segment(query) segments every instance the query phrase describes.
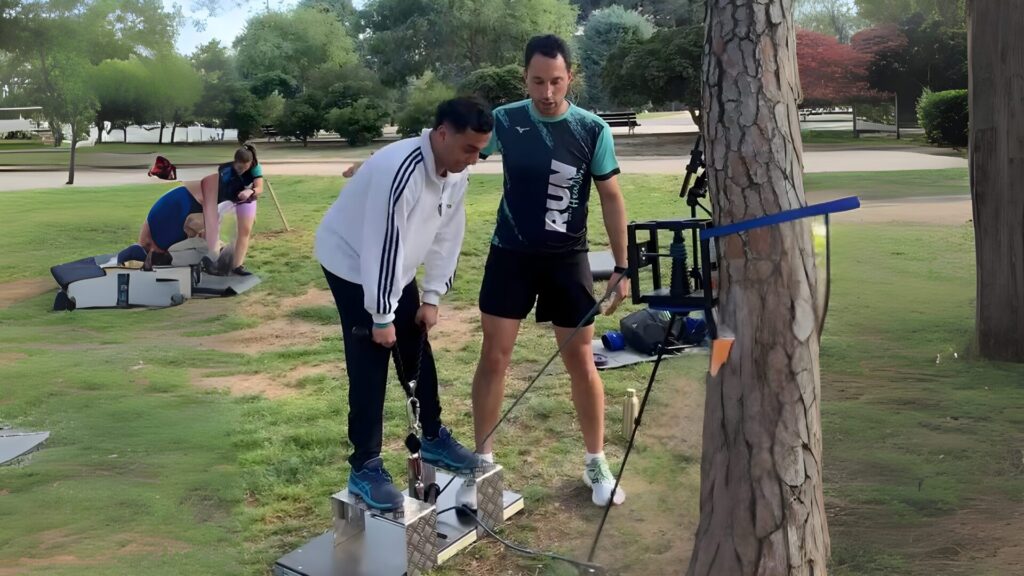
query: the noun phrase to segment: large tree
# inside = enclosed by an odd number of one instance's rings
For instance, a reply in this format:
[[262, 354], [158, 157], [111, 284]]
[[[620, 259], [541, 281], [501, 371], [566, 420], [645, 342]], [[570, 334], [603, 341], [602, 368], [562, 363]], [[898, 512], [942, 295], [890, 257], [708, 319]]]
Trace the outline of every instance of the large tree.
[[459, 87], [459, 91], [464, 94], [471, 94], [481, 97], [494, 107], [524, 99], [526, 95], [523, 79], [523, 67], [518, 64], [511, 64], [501, 67], [489, 67], [472, 72]]
[[704, 41], [704, 26], [693, 25], [685, 28], [671, 28], [658, 30], [647, 40], [625, 42], [609, 54], [602, 71], [602, 81], [611, 101], [621, 106], [641, 106], [648, 103], [661, 108], [673, 103], [680, 103], [689, 110], [695, 121], [699, 126], [701, 71]]
[[198, 74], [187, 59], [175, 53], [163, 53], [145, 61], [148, 80], [143, 98], [149, 104], [150, 110], [149, 116], [160, 125], [159, 142], [163, 143], [164, 130], [169, 124], [172, 128], [171, 142], [174, 142], [174, 134], [178, 125], [189, 119], [193, 118], [194, 108], [202, 95], [202, 82]]
[[12, 49], [16, 44], [18, 32], [21, 23], [21, 15], [18, 9], [21, 3], [20, 0], [0, 0], [0, 51]]
[[872, 58], [867, 70], [870, 87], [881, 92], [894, 93], [899, 97], [900, 116], [915, 117], [915, 103], [925, 88], [937, 91], [966, 88], [967, 82], [967, 34], [965, 25], [961, 22], [954, 26], [947, 25], [943, 20], [918, 13], [903, 18], [898, 24], [886, 24], [860, 31], [852, 37], [851, 43], [855, 50]]
[[246, 24], [244, 31], [234, 42], [238, 66], [242, 78], [256, 85], [270, 81], [273, 87], [268, 93], [281, 90], [287, 85], [296, 94], [303, 93], [321, 74], [329, 74], [346, 65], [355, 62], [356, 58], [352, 41], [342, 24], [336, 19], [324, 17], [323, 11], [311, 8], [298, 8], [289, 12], [270, 12], [253, 17]]
[[104, 131], [108, 134], [115, 129], [123, 131], [123, 140], [127, 142], [127, 129], [130, 125], [148, 122], [153, 106], [144, 100], [148, 93], [149, 73], [141, 60], [133, 57], [127, 60], [106, 60], [96, 67], [90, 78], [90, 83], [97, 99], [98, 107], [95, 120], [97, 131], [97, 143], [102, 142]]
[[362, 23], [359, 12], [354, 6], [352, 0], [300, 0], [298, 6], [302, 8], [311, 8], [322, 12], [328, 14], [339, 21], [346, 29], [353, 38], [357, 37], [363, 32]]
[[925, 17], [938, 19], [948, 26], [962, 26], [966, 19], [966, 8], [967, 0], [855, 0], [859, 15], [874, 24], [899, 23], [912, 14], [919, 14]]
[[[175, 13], [165, 11], [161, 0], [22, 0], [0, 6], [3, 18], [16, 21], [8, 69], [17, 81], [17, 88], [25, 98], [40, 106], [54, 136], [54, 142], [59, 143], [68, 126], [72, 147], [69, 182], [74, 182], [74, 168], [78, 141], [87, 137], [98, 105], [92, 75], [96, 65], [109, 58], [126, 58], [169, 48], [178, 21]], [[90, 115], [84, 125], [81, 119]]]
[[47, 111], [49, 116], [69, 128], [65, 135], [70, 140], [71, 146], [67, 185], [74, 184], [77, 152], [77, 144], [89, 137], [89, 129], [93, 122], [98, 105], [89, 78], [94, 67], [84, 58], [70, 51], [60, 50], [51, 55], [47, 64], [48, 70], [44, 81], [47, 87], [40, 97], [42, 108]]
[[276, 127], [281, 134], [299, 139], [303, 142], [303, 147], [308, 146], [308, 138], [316, 136], [319, 131], [326, 127], [326, 111], [322, 108], [323, 100], [310, 92], [295, 99], [285, 102], [283, 111]]
[[977, 266], [976, 333], [980, 355], [993, 360], [1024, 362], [1024, 252], [1024, 235], [1021, 230], [1024, 219], [1024, 163], [1020, 160], [1024, 155], [1024, 100], [1021, 95], [1024, 88], [1020, 67], [1024, 59], [1024, 6], [1019, 2], [975, 1], [970, 4], [969, 52], [970, 64], [969, 100], [970, 112], [970, 166]]
[[[719, 249], [720, 332], [731, 332], [735, 338], [731, 353], [721, 370], [707, 380], [701, 473], [700, 518], [688, 573], [692, 576], [717, 575], [742, 576], [825, 575], [830, 546], [823, 503], [818, 329], [815, 261], [808, 222], [795, 221], [722, 238]], [[802, 177], [802, 148], [797, 105], [800, 95], [791, 0], [709, 0], [706, 57], [703, 94], [708, 173], [716, 224], [723, 225], [805, 205]]]
[[704, 9], [704, 0], [572, 0], [572, 4], [578, 7], [579, 13], [579, 22], [586, 22], [592, 13], [601, 9], [616, 5], [626, 9], [638, 11], [651, 19], [658, 26], [668, 28], [693, 24], [702, 20]]
[[512, 2], [501, 0], [370, 0], [363, 9], [363, 18], [368, 30], [365, 40], [373, 67], [385, 84], [395, 87], [404, 86], [411, 79], [431, 70], [446, 82], [457, 85], [472, 71], [485, 67], [521, 63], [524, 45], [531, 36], [542, 33], [554, 33], [570, 41], [576, 29], [576, 9], [565, 0], [519, 0]]
[[628, 11], [619, 6], [612, 6], [593, 13], [587, 22], [580, 43], [580, 57], [583, 73], [587, 81], [584, 104], [591, 108], [605, 108], [610, 104], [601, 77], [602, 70], [609, 54], [622, 44], [632, 41], [642, 41], [647, 39], [654, 33], [654, 27], [650, 20], [635, 11]]
[[206, 125], [223, 129], [231, 106], [231, 95], [241, 82], [235, 74], [233, 56], [216, 40], [212, 40], [198, 47], [189, 58], [201, 81], [201, 96], [195, 106], [194, 113], [196, 120]]
[[2, 18], [17, 21], [16, 37], [11, 48], [11, 66], [24, 96], [43, 108], [43, 112], [58, 145], [65, 134], [70, 137], [72, 147], [68, 184], [73, 183], [78, 140], [87, 139], [98, 105], [91, 78], [95, 65], [108, 58], [126, 58], [168, 48], [176, 23], [174, 14], [165, 12], [160, 0], [24, 0], [3, 7]]
[[407, 97], [396, 119], [399, 134], [404, 137], [416, 136], [425, 128], [431, 127], [435, 117], [438, 104], [443, 101], [454, 96], [454, 91], [431, 72], [427, 72], [422, 76], [411, 81], [407, 91]]
[[800, 0], [795, 10], [795, 20], [797, 25], [802, 28], [833, 36], [842, 44], [848, 44], [853, 34], [866, 26], [866, 20], [860, 17], [852, 0]]
[[799, 74], [804, 104], [814, 106], [829, 106], [879, 98], [881, 94], [870, 89], [867, 82], [870, 56], [856, 51], [850, 45], [840, 44], [834, 36], [801, 29], [796, 33]]

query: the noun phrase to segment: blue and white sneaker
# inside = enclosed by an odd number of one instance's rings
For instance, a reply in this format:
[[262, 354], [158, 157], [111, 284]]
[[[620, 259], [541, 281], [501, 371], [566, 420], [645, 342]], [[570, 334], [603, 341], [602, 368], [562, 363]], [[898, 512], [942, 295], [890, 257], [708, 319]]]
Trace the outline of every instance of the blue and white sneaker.
[[384, 469], [382, 459], [378, 457], [366, 462], [360, 470], [352, 469], [349, 476], [348, 487], [349, 491], [363, 499], [370, 507], [382, 511], [389, 512], [401, 508], [404, 504], [404, 495], [393, 483], [391, 475]]
[[469, 474], [481, 466], [482, 462], [477, 454], [463, 446], [453, 438], [450, 432], [446, 427], [442, 426], [439, 431], [438, 437], [434, 439], [422, 438], [420, 454], [423, 461], [431, 465], [453, 473]]

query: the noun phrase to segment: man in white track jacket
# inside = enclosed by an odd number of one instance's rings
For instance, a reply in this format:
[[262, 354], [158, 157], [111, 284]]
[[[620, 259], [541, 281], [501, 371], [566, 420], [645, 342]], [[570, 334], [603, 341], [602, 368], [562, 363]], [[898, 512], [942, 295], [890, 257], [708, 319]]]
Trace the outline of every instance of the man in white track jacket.
[[[423, 131], [422, 135], [390, 144], [368, 158], [326, 214], [316, 234], [315, 253], [323, 269], [340, 314], [349, 384], [348, 436], [353, 448], [348, 488], [376, 509], [393, 510], [402, 506], [403, 496], [383, 467], [381, 457], [383, 412], [388, 365], [393, 353], [398, 377], [405, 382], [415, 379], [423, 429], [421, 455], [424, 461], [451, 471], [467, 471], [479, 466], [479, 458], [456, 441], [441, 423], [436, 371], [427, 333], [436, 322], [439, 300], [451, 287], [465, 230], [464, 198], [468, 181], [467, 167], [475, 163], [490, 137], [494, 122], [488, 105], [476, 98], [455, 98], [439, 104], [433, 129]], [[415, 273], [422, 263], [424, 268], [422, 303]]]

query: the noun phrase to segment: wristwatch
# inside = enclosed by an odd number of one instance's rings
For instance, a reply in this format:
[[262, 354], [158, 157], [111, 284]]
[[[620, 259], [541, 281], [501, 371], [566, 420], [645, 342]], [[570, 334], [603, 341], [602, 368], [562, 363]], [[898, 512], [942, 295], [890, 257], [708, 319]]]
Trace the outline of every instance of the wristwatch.
[[620, 266], [614, 266], [613, 269], [613, 273], [616, 273], [622, 275], [626, 275], [628, 272], [628, 268]]

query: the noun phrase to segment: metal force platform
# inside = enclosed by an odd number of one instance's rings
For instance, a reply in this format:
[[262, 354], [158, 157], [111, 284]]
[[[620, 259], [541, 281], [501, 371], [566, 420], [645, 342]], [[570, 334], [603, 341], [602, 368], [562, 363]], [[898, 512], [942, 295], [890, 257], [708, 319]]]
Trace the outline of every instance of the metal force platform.
[[448, 488], [442, 492], [435, 505], [410, 497], [406, 491], [404, 509], [393, 513], [384, 513], [370, 509], [363, 501], [344, 489], [331, 497], [334, 520], [333, 528], [279, 559], [273, 566], [274, 576], [416, 576], [445, 562], [487, 533], [478, 525], [482, 522], [492, 529], [525, 508], [522, 496], [503, 489], [503, 471], [500, 465], [489, 466], [471, 479], [477, 483], [479, 521], [456, 511], [456, 492], [468, 476], [453, 476], [423, 464], [425, 481], [430, 480]]

